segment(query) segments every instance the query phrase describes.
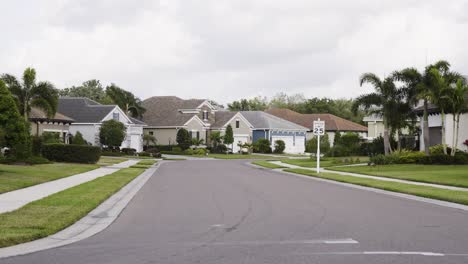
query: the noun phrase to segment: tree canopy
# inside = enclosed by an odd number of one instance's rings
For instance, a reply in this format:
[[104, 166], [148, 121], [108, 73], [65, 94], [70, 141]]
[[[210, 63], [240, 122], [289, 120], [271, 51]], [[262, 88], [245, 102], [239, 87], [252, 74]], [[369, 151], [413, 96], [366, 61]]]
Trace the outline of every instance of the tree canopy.
[[114, 120], [110, 120], [103, 122], [100, 131], [99, 135], [100, 139], [100, 143], [103, 145], [113, 148], [121, 146], [122, 143], [125, 138], [126, 134], [126, 128], [124, 124], [118, 121]]

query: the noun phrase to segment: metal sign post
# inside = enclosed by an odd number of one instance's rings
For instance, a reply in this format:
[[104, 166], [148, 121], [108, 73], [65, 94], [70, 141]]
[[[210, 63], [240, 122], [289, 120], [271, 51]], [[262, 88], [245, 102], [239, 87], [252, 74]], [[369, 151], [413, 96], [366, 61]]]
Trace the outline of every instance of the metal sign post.
[[316, 164], [317, 162], [316, 172], [319, 173], [320, 171], [320, 136], [325, 134], [325, 122], [320, 120], [320, 117], [318, 120], [313, 122], [313, 134], [317, 136], [317, 152], [316, 154], [317, 160]]

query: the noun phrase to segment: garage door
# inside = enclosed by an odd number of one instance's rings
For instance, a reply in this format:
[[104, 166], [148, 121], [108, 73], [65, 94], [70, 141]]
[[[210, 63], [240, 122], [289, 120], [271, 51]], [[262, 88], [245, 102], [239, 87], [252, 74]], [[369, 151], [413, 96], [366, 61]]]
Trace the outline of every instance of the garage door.
[[277, 140], [283, 140], [285, 143], [285, 147], [286, 147], [284, 152], [287, 153], [296, 154], [305, 152], [305, 137], [303, 136], [296, 136], [294, 139], [294, 136], [272, 136], [272, 149], [274, 149], [274, 142]]
[[240, 146], [239, 148], [238, 144], [241, 143], [243, 144], [248, 142], [249, 140], [249, 136], [247, 135], [234, 135], [234, 140], [232, 148], [233, 148], [233, 153], [238, 153], [240, 150]]

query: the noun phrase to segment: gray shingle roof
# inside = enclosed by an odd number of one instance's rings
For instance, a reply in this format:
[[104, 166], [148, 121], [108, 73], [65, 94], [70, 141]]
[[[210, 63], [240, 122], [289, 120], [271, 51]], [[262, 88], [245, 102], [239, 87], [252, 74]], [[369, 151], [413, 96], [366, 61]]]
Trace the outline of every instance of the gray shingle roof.
[[216, 112], [215, 113], [215, 121], [212, 125], [211, 123], [211, 127], [216, 129], [221, 128], [238, 112], [224, 111], [218, 111]]
[[309, 129], [304, 127], [283, 119], [261, 111], [241, 111], [240, 113], [244, 116], [255, 129], [268, 129], [291, 130], [303, 130], [307, 131]]
[[29, 116], [29, 120], [34, 121], [43, 121], [60, 122], [64, 122], [69, 123], [74, 122], [74, 119], [73, 119], [58, 112], [55, 113], [55, 114], [52, 118], [48, 118], [45, 112], [42, 110], [38, 108], [34, 107], [32, 107]]
[[177, 110], [184, 109], [194, 109], [204, 102], [204, 99], [193, 99], [185, 100], [175, 96], [155, 96], [147, 99], [142, 102], [143, 107], [145, 107], [146, 111], [143, 116], [143, 121], [150, 126], [182, 126], [191, 118], [196, 114], [183, 114]]

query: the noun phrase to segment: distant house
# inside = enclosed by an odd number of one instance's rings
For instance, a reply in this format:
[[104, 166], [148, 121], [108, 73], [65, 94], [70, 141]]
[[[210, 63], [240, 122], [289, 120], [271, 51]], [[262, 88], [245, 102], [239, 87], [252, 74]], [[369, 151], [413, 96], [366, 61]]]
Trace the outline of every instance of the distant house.
[[143, 116], [143, 120], [148, 126], [144, 128], [145, 133], [151, 134], [157, 139], [157, 143], [161, 145], [177, 145], [176, 136], [179, 129], [183, 128], [188, 130], [192, 138], [203, 139], [206, 144], [210, 144], [210, 134], [214, 131], [219, 131], [223, 136], [228, 124], [233, 128], [234, 142], [231, 147], [233, 152], [238, 152], [240, 149], [237, 143], [251, 143], [256, 141], [261, 138], [267, 138], [271, 140], [284, 139], [286, 143], [286, 152], [300, 153], [304, 152], [304, 140], [298, 135], [299, 131], [305, 132], [307, 129], [287, 121], [262, 112], [232, 112], [217, 108], [210, 104], [208, 100], [202, 99], [190, 99], [186, 100], [173, 96], [154, 96], [143, 101], [143, 106], [147, 109]]
[[38, 108], [32, 107], [29, 116], [29, 120], [31, 124], [31, 135], [36, 136], [41, 136], [45, 132], [50, 132], [57, 133], [64, 143], [68, 143], [69, 127], [75, 120], [61, 113], [56, 112], [54, 116], [50, 118], [46, 116], [48, 115], [44, 111]]
[[[442, 118], [441, 114], [439, 110], [435, 105], [429, 104], [428, 109], [429, 140], [429, 146], [434, 146], [442, 143]], [[468, 138], [468, 114], [464, 114], [460, 116], [459, 128], [458, 141], [457, 148], [464, 151], [468, 151], [468, 147], [463, 144]], [[452, 114], [445, 114], [445, 142], [448, 146], [452, 146], [452, 140], [455, 138], [453, 116]], [[421, 106], [414, 109], [420, 120], [422, 128], [424, 123], [423, 116], [423, 107]], [[420, 133], [420, 142], [419, 147], [421, 151], [424, 151], [424, 133], [423, 129], [419, 129]]]
[[302, 126], [308, 128], [306, 137], [307, 141], [313, 137], [312, 131], [313, 127], [313, 121], [320, 119], [321, 120], [325, 121], [325, 130], [328, 135], [330, 143], [333, 146], [334, 137], [336, 132], [344, 133], [348, 132], [352, 132], [356, 133], [363, 138], [367, 138], [368, 128], [359, 124], [353, 122], [336, 116], [331, 114], [302, 114], [288, 109], [280, 108], [275, 108], [265, 111], [270, 114], [289, 121]]
[[73, 136], [79, 131], [87, 142], [100, 147], [99, 131], [102, 124], [105, 121], [113, 119], [123, 123], [126, 128], [126, 136], [120, 148], [134, 148], [137, 152], [141, 152], [143, 149], [143, 127], [147, 125], [143, 122], [128, 116], [116, 105], [102, 105], [90, 99], [81, 97], [59, 97], [58, 111], [61, 113], [73, 118], [74, 122], [69, 127], [69, 131]]

